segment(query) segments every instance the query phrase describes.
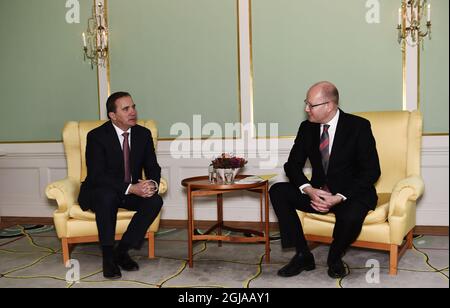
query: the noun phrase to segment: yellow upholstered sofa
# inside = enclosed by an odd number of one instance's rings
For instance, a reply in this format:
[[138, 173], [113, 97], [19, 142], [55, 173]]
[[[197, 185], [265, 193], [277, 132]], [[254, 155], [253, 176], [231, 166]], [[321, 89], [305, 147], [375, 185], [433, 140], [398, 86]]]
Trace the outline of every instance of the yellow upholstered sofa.
[[[65, 179], [51, 183], [46, 188], [46, 194], [49, 199], [56, 199], [59, 208], [54, 212], [54, 222], [57, 234], [61, 240], [64, 265], [70, 259], [70, 245], [75, 243], [94, 242], [98, 242], [98, 233], [94, 213], [90, 211], [83, 211], [78, 204], [77, 200], [81, 183], [85, 178], [87, 174], [85, 155], [87, 133], [93, 129], [103, 124], [106, 121], [93, 121], [75, 122], [71, 121], [66, 124], [63, 129], [63, 140], [66, 156], [68, 171], [68, 175]], [[135, 212], [123, 209], [119, 209], [117, 217], [116, 236], [116, 240], [120, 239], [122, 235], [126, 230]], [[149, 244], [148, 251], [149, 258], [154, 258], [154, 234], [158, 230], [160, 221], [160, 215], [158, 215], [154, 222], [150, 226], [146, 235]], [[138, 124], [151, 130], [155, 148], [157, 145], [157, 129], [155, 123], [151, 119], [146, 121], [138, 121]], [[167, 191], [167, 183], [162, 177], [159, 188], [159, 195]]]
[[[424, 192], [424, 183], [421, 176], [421, 150], [422, 128], [422, 117], [419, 111], [387, 111], [385, 112], [372, 112], [356, 113], [370, 121], [375, 138], [381, 166], [381, 176], [376, 184], [376, 188], [379, 200], [376, 209], [367, 214], [361, 233], [353, 246], [370, 248], [389, 251], [390, 259], [389, 274], [393, 275], [397, 274], [398, 260], [406, 250], [412, 247], [412, 232], [416, 222], [416, 201]], [[307, 240], [314, 246], [314, 242], [331, 243], [335, 219], [334, 214], [325, 215], [306, 213], [298, 211]]]

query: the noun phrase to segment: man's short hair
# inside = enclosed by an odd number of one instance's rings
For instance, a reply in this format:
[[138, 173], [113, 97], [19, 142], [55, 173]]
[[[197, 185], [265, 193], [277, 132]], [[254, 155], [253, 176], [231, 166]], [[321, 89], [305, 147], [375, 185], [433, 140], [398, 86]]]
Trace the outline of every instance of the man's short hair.
[[127, 92], [121, 91], [113, 93], [109, 96], [106, 103], [107, 113], [108, 119], [110, 119], [109, 114], [111, 112], [116, 112], [116, 105], [115, 103], [117, 99], [124, 97], [131, 97], [131, 95]]

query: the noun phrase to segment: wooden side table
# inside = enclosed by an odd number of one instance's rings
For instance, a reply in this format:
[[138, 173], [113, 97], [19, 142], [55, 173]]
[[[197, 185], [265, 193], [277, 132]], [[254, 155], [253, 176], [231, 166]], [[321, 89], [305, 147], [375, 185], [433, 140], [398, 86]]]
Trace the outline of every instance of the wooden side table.
[[[208, 180], [208, 176], [200, 176], [183, 179], [181, 184], [187, 188], [188, 224], [188, 247], [189, 267], [193, 267], [193, 242], [201, 240], [214, 240], [219, 241], [219, 246], [221, 245], [221, 241], [225, 241], [237, 243], [265, 242], [265, 256], [266, 264], [270, 262], [269, 214], [268, 181], [266, 180], [256, 183], [248, 184], [241, 184], [237, 183], [231, 184], [215, 183], [211, 184]], [[246, 229], [242, 229], [234, 228], [224, 225], [223, 218], [223, 195], [226, 193], [243, 190], [250, 191], [260, 194], [260, 217], [261, 231]], [[204, 234], [200, 235], [194, 234], [194, 218], [193, 214], [194, 202], [194, 197], [201, 196], [209, 196], [212, 195], [217, 195], [217, 223], [210, 227]], [[228, 230], [236, 232], [248, 233], [256, 236], [249, 237], [243, 236], [234, 236], [222, 235], [222, 230]], [[250, 175], [238, 175], [235, 180], [240, 180]], [[217, 229], [216, 235], [210, 233]]]

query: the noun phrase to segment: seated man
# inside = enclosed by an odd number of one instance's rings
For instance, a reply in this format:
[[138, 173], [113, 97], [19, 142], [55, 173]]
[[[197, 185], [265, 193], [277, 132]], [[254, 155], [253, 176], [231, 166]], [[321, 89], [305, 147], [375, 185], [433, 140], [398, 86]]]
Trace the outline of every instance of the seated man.
[[[332, 241], [327, 260], [329, 277], [340, 278], [348, 274], [341, 259], [344, 252], [359, 237], [366, 214], [375, 208], [377, 201], [377, 194], [374, 186], [380, 175], [380, 167], [375, 140], [372, 133], [370, 122], [360, 117], [345, 113], [338, 108], [339, 96], [337, 88], [329, 82], [318, 82], [309, 89], [305, 101], [305, 110], [309, 119], [301, 123], [296, 139], [284, 168], [289, 181], [288, 183], [278, 183], [271, 187], [270, 196], [273, 207], [278, 218], [283, 248], [296, 247], [296, 253], [290, 262], [278, 271], [278, 275], [285, 277], [294, 276], [305, 270], [313, 270], [315, 266], [314, 258], [308, 248], [301, 224], [296, 210], [313, 213], [334, 213], [336, 218]], [[302, 171], [308, 158], [312, 167], [312, 177], [310, 182]]]
[[[103, 274], [105, 278], [121, 278], [120, 266], [123, 270], [130, 271], [138, 270], [140, 266], [127, 254], [130, 248], [139, 249], [142, 244], [147, 230], [157, 216], [163, 204], [162, 199], [157, 193], [161, 175], [161, 169], [157, 161], [151, 131], [137, 124], [137, 114], [136, 107], [129, 93], [123, 92], [116, 92], [109, 97], [106, 104], [109, 121], [88, 133], [86, 151], [87, 176], [81, 187], [78, 201], [83, 210], [90, 209], [95, 212], [99, 238], [103, 254]], [[136, 212], [116, 249], [114, 249], [114, 242], [118, 208], [124, 208]], [[142, 169], [144, 169], [147, 180], [141, 180]]]

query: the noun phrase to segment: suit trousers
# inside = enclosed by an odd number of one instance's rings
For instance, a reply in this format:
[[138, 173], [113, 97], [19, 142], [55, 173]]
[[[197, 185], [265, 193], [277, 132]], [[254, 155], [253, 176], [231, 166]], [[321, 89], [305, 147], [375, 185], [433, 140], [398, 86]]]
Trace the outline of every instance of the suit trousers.
[[127, 247], [137, 249], [141, 247], [147, 231], [149, 227], [153, 222], [159, 213], [163, 204], [162, 198], [157, 193], [149, 198], [144, 198], [134, 195], [121, 195], [111, 188], [105, 187], [94, 189], [93, 196], [93, 208], [90, 208], [96, 213], [96, 220], [100, 243], [103, 246], [110, 246], [114, 245], [115, 232], [116, 226], [118, 209], [123, 208], [134, 211], [136, 211], [126, 231], [123, 235], [121, 242]]
[[[271, 188], [269, 192], [272, 205], [278, 218], [282, 247], [285, 248], [296, 247], [298, 252], [304, 252], [309, 250], [307, 244], [300, 220], [296, 210], [300, 210], [304, 212], [320, 214], [324, 214], [317, 211], [310, 206], [310, 199], [308, 195], [302, 194], [299, 188], [290, 183], [276, 183]], [[369, 210], [366, 205], [355, 200], [349, 199], [333, 207], [330, 211], [335, 214], [336, 220], [335, 226], [333, 232], [333, 241], [330, 247], [328, 258], [328, 264], [332, 264], [338, 260], [349, 246], [356, 240], [361, 231], [364, 220]]]

